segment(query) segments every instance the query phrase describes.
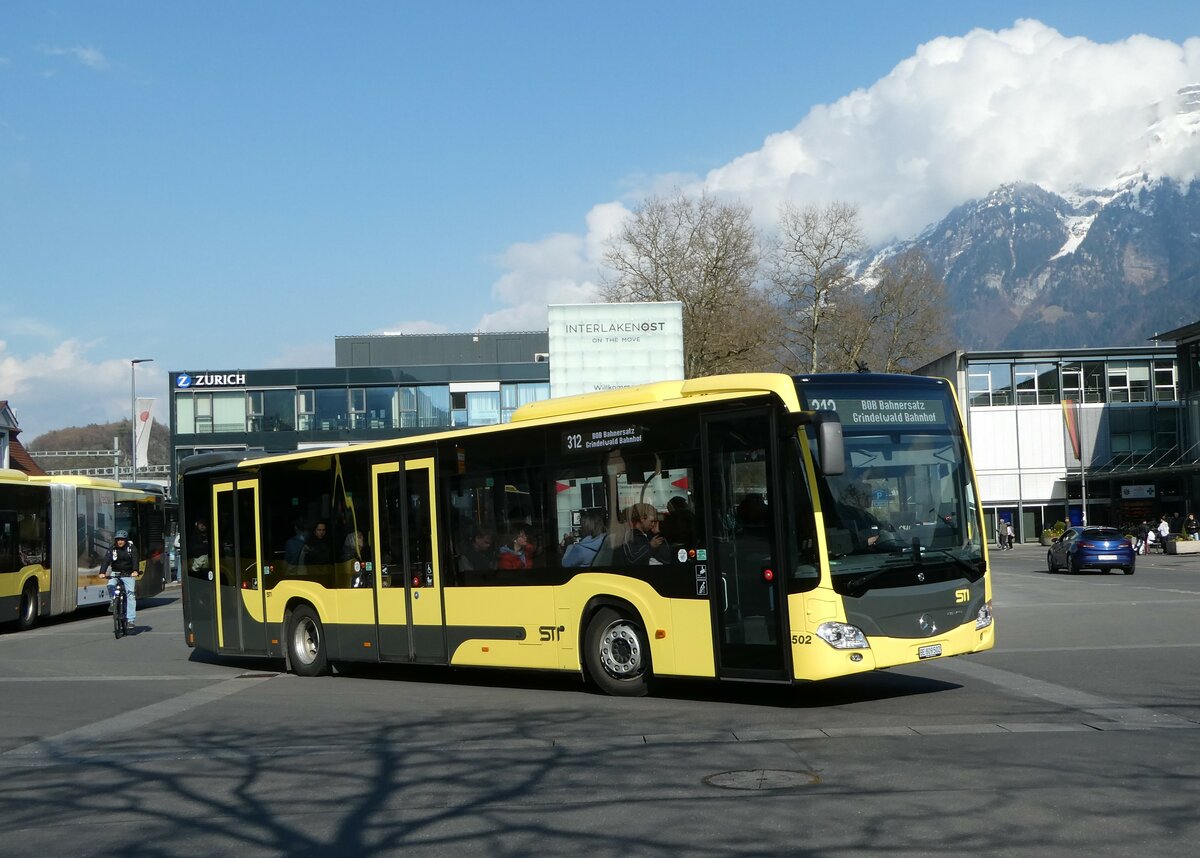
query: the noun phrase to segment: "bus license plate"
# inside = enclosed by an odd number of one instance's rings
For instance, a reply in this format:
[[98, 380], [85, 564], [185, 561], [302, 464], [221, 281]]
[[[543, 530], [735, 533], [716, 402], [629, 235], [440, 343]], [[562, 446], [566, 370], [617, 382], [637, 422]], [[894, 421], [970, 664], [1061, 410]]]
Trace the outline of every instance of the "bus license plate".
[[923, 646], [918, 648], [918, 655], [920, 659], [923, 659], [935, 657], [942, 655], [942, 644], [935, 644], [933, 645]]
[[1110, 560], [1114, 561], [1118, 559], [1116, 554], [1102, 554], [1098, 556], [1098, 560], [1104, 561], [1108, 561]]

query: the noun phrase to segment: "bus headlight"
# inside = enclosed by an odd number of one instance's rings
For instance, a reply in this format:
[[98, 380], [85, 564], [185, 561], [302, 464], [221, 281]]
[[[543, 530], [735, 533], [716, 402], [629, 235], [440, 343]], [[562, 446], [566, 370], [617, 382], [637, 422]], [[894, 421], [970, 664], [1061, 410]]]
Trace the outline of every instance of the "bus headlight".
[[838, 622], [824, 622], [817, 629], [815, 634], [836, 649], [860, 649], [871, 648], [863, 631], [856, 626]]
[[989, 627], [993, 623], [992, 606], [990, 600], [983, 603], [979, 609], [975, 623], [975, 629], [980, 630]]

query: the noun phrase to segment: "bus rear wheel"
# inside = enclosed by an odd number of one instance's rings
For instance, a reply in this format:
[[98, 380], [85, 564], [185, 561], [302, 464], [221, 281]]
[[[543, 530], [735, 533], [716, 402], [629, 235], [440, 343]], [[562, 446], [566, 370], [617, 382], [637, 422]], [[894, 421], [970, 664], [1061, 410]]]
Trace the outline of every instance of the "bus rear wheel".
[[287, 641], [289, 658], [293, 672], [300, 676], [312, 677], [324, 674], [328, 666], [328, 653], [322, 625], [315, 610], [307, 605], [300, 605], [291, 612], [288, 624]]
[[650, 654], [644, 630], [637, 621], [611, 608], [602, 608], [594, 615], [587, 628], [584, 653], [586, 667], [589, 675], [600, 689], [612, 696], [644, 696], [648, 691], [648, 678], [650, 674]]
[[18, 618], [18, 628], [23, 631], [30, 629], [36, 624], [39, 614], [38, 589], [31, 581], [25, 587], [22, 592]]

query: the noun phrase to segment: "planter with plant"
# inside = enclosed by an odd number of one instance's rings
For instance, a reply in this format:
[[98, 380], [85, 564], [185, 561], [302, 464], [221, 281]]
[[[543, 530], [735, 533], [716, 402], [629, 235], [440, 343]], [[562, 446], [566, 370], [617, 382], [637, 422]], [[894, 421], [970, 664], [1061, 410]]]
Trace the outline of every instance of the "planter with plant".
[[1164, 549], [1166, 554], [1200, 554], [1200, 540], [1194, 539], [1186, 533], [1182, 533], [1168, 538], [1164, 543]]
[[1067, 528], [1065, 521], [1059, 521], [1054, 524], [1044, 529], [1041, 535], [1041, 544], [1045, 546], [1052, 545], [1056, 539], [1061, 538]]

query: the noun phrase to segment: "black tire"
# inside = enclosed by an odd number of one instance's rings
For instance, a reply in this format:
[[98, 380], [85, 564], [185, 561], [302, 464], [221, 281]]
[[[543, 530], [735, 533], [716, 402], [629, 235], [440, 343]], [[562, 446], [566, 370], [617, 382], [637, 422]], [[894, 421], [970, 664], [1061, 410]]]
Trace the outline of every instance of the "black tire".
[[601, 608], [592, 618], [585, 633], [584, 658], [588, 674], [600, 689], [611, 696], [645, 696], [649, 689], [648, 680], [651, 674], [650, 652], [645, 633], [639, 621], [611, 608]]
[[1052, 552], [1048, 551], [1047, 554], [1047, 569], [1050, 574], [1054, 574], [1058, 572], [1058, 568], [1054, 561]]
[[1074, 575], [1078, 573], [1078, 568], [1073, 558], [1068, 553], [1066, 564], [1066, 573], [1069, 575]]
[[39, 614], [39, 605], [37, 585], [31, 581], [26, 584], [22, 592], [17, 623], [18, 629], [24, 631], [33, 628], [37, 621]]
[[312, 677], [322, 675], [328, 671], [328, 651], [322, 625], [316, 611], [308, 605], [300, 605], [291, 612], [287, 628], [287, 638], [288, 656], [293, 672], [299, 676]]
[[[112, 604], [114, 627], [114, 637], [118, 639], [124, 636], [127, 631], [125, 618], [127, 611], [127, 597], [123, 595], [118, 595], [112, 600]], [[116, 587], [123, 587], [122, 583], [118, 580]]]
[[1135, 572], [1135, 564], [1131, 564], [1131, 565], [1121, 568], [1125, 575], [1133, 575]]

